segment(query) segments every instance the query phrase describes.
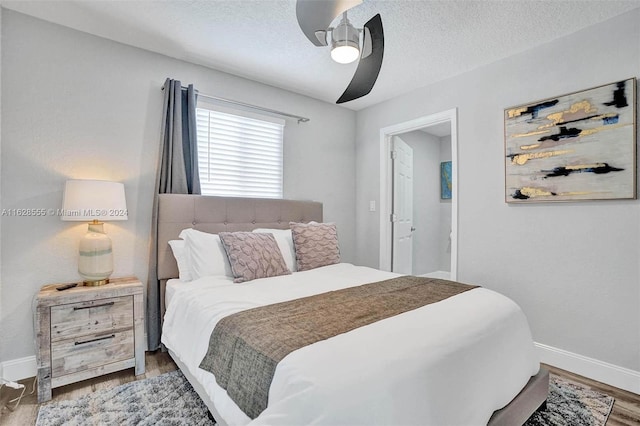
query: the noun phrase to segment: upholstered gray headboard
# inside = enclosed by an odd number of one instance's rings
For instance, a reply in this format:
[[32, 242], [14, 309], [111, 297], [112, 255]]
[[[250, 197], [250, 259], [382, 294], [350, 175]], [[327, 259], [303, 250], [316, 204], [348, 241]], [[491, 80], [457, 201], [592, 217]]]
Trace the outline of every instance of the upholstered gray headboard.
[[177, 265], [167, 241], [178, 238], [179, 233], [186, 228], [193, 228], [204, 232], [217, 233], [223, 231], [250, 231], [257, 228], [289, 229], [289, 222], [323, 221], [323, 207], [321, 202], [273, 199], [238, 198], [175, 194], [160, 194], [158, 209], [157, 273], [159, 281], [178, 277]]

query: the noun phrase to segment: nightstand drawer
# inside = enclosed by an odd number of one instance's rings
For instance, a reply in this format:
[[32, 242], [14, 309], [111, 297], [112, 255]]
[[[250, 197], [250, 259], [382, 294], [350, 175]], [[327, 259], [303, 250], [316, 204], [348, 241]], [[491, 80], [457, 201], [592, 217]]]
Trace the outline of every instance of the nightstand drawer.
[[51, 306], [51, 342], [57, 341], [83, 335], [104, 333], [114, 330], [132, 327], [133, 323], [133, 296], [95, 300], [56, 306]]
[[51, 365], [53, 378], [98, 367], [106, 364], [134, 358], [134, 331], [132, 329], [123, 331], [88, 335], [51, 343]]

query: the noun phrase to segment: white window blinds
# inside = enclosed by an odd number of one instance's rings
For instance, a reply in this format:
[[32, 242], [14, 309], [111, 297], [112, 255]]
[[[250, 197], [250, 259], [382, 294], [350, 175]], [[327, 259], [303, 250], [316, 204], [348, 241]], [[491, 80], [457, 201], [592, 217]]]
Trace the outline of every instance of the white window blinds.
[[197, 132], [199, 169], [202, 195], [270, 198], [283, 198], [283, 137], [284, 121], [269, 118], [261, 119], [252, 116], [239, 115], [201, 107], [197, 107]]

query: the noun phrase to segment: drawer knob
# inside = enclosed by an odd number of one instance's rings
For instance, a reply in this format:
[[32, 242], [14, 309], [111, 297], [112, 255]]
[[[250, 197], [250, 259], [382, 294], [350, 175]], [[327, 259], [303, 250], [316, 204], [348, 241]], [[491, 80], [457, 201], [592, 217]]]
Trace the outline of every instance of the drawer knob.
[[115, 302], [113, 301], [106, 303], [88, 306], [80, 307], [73, 307], [74, 311], [76, 310], [80, 310], [94, 308], [114, 305]]
[[78, 342], [74, 342], [74, 345], [80, 345], [94, 342], [99, 341], [115, 338], [115, 334], [111, 334], [113, 335], [100, 337], [97, 338], [85, 341]]

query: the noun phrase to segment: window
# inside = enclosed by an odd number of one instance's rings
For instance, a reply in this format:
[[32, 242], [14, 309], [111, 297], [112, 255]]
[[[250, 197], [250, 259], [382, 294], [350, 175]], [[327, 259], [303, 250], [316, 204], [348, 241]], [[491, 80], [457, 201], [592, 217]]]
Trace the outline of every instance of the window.
[[243, 112], [231, 113], [218, 107], [199, 103], [197, 110], [197, 138], [199, 171], [202, 195], [271, 198], [283, 198], [283, 139], [284, 121], [268, 117], [258, 116]]

